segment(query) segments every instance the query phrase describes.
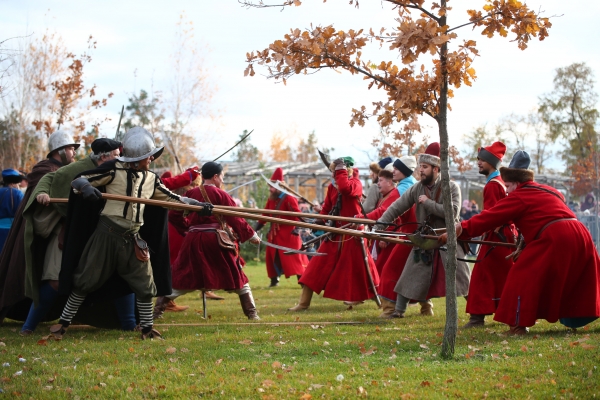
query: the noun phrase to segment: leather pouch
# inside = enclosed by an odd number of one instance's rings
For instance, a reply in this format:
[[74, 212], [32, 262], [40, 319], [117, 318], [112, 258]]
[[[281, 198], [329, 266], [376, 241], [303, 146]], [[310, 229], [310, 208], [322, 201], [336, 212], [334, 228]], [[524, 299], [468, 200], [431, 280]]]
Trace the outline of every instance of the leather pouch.
[[229, 250], [236, 250], [236, 246], [234, 241], [231, 238], [227, 231], [221, 229], [217, 229], [216, 231], [218, 243], [221, 248]]
[[139, 261], [146, 262], [150, 260], [149, 252], [149, 248], [147, 242], [142, 239], [138, 234], [133, 235], [134, 241], [134, 245], [136, 257]]

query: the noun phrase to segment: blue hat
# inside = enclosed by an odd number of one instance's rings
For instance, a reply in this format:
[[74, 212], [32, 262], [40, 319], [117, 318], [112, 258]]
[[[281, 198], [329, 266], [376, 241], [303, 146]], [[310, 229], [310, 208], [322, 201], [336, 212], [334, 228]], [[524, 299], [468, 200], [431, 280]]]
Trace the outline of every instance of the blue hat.
[[382, 169], [383, 169], [389, 164], [392, 162], [392, 158], [390, 157], [386, 157], [382, 159], [378, 162], [379, 167]]
[[17, 171], [13, 169], [6, 169], [2, 171], [2, 178], [4, 183], [19, 183], [26, 178]]
[[525, 151], [519, 150], [514, 155], [508, 167], [501, 167], [500, 172], [502, 179], [506, 182], [511, 182], [522, 183], [534, 180], [534, 172], [528, 169], [531, 161], [529, 154]]

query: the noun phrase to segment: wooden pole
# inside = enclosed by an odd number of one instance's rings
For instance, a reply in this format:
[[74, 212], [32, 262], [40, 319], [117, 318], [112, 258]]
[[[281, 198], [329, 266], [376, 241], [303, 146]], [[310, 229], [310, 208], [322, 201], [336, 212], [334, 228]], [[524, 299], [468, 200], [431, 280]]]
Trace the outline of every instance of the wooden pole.
[[[374, 239], [373, 235], [369, 235], [361, 231], [312, 224], [300, 221], [294, 221], [261, 215], [229, 210], [215, 207], [213, 213], [225, 216], [229, 216], [275, 223], [286, 225], [302, 227], [316, 230], [320, 230], [336, 234], [356, 237]], [[142, 199], [134, 197], [104, 193], [101, 195], [103, 199], [150, 205], [173, 209], [184, 210], [194, 212], [200, 211], [204, 207], [150, 199]], [[375, 239], [391, 243], [415, 246], [412, 242], [395, 238], [381, 237], [375, 237]], [[63, 203], [68, 201], [68, 199], [50, 199], [50, 203]], [[238, 207], [227, 207], [234, 209], [242, 209]]]

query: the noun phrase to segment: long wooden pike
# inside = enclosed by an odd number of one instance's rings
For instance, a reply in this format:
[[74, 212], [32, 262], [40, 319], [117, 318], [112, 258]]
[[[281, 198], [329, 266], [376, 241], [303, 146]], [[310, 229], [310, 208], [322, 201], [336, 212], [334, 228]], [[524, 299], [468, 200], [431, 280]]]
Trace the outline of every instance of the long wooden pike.
[[213, 160], [213, 162], [215, 162], [232, 150], [245, 140], [248, 137], [253, 133], [254, 129], [251, 130], [251, 131], [239, 140], [239, 141], [226, 151]]
[[[389, 237], [382, 237], [371, 235], [362, 231], [317, 225], [300, 221], [294, 221], [278, 218], [266, 216], [259, 214], [254, 214], [215, 207], [212, 213], [227, 216], [238, 217], [253, 220], [276, 223], [283, 225], [295, 226], [329, 232], [336, 234], [369, 239], [374, 239], [391, 243], [415, 246], [411, 241]], [[203, 206], [194, 206], [185, 204], [149, 199], [142, 199], [134, 197], [104, 193], [102, 195], [103, 199], [150, 205], [172, 209], [185, 210], [193, 212], [202, 210]], [[55, 199], [50, 199], [50, 203], [63, 203], [68, 202], [68, 199]], [[230, 207], [239, 210], [239, 207]]]

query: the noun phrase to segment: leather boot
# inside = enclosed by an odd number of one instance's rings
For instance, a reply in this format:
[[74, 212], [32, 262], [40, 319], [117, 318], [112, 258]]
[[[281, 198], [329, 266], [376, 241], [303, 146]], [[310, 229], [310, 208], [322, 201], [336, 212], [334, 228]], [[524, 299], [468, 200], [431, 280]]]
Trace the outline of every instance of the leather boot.
[[270, 282], [271, 280], [269, 287], [275, 287], [279, 285], [279, 277], [272, 277], [274, 278], [270, 278]]
[[241, 305], [244, 313], [248, 318], [250, 320], [260, 320], [260, 316], [259, 318], [251, 291], [247, 293], [239, 296]]
[[141, 339], [144, 340], [149, 339], [153, 339], [164, 340], [160, 332], [153, 328], [151, 330], [146, 333], [141, 332]]
[[518, 326], [512, 326], [511, 325], [510, 330], [506, 331], [505, 334], [513, 336], [520, 336], [528, 334], [529, 328], [525, 327], [523, 327], [516, 325]]
[[428, 300], [424, 302], [418, 302], [421, 306], [420, 314], [423, 316], [434, 316], [433, 308], [433, 304], [431, 300]]
[[481, 314], [470, 314], [470, 318], [468, 322], [461, 328], [464, 329], [469, 329], [477, 327], [483, 327], [484, 325], [484, 321], [485, 315]]
[[59, 323], [58, 324], [52, 325], [50, 328], [51, 335], [53, 335], [56, 341], [57, 340], [61, 340], [68, 328], [68, 326], [64, 326], [63, 324]]
[[168, 301], [165, 308], [165, 312], [179, 312], [187, 310], [190, 306], [180, 306], [175, 303], [175, 301], [167, 298]]
[[380, 297], [382, 313], [379, 316], [379, 318], [383, 318], [387, 319], [388, 318], [392, 315], [395, 310], [395, 302], [392, 302], [382, 297]]
[[153, 319], [155, 320], [161, 318], [162, 318], [163, 314], [165, 311], [170, 300], [169, 298], [162, 296], [161, 297], [157, 297], [153, 311]]
[[206, 291], [205, 294], [207, 300], [225, 300], [225, 298], [216, 294], [212, 291]]
[[310, 305], [313, 293], [313, 290], [308, 287], [309, 286], [304, 285], [302, 291], [299, 303], [295, 306], [291, 308], [288, 309], [288, 311], [302, 311], [308, 309]]

